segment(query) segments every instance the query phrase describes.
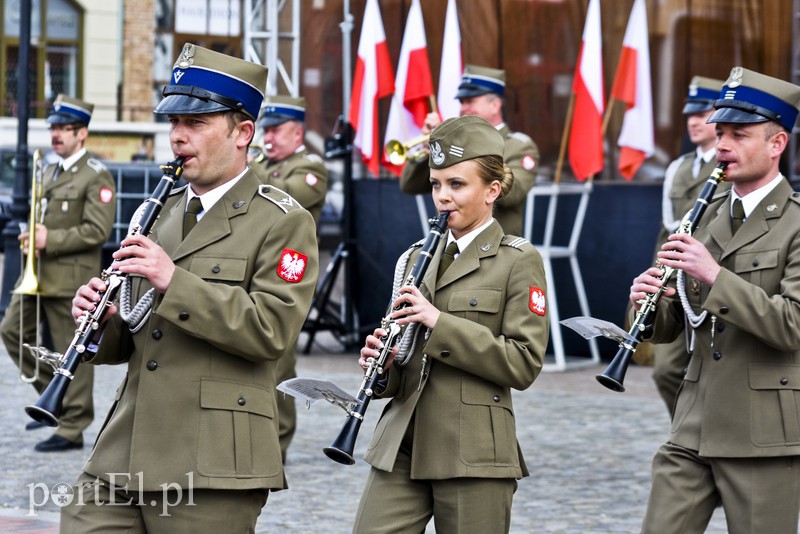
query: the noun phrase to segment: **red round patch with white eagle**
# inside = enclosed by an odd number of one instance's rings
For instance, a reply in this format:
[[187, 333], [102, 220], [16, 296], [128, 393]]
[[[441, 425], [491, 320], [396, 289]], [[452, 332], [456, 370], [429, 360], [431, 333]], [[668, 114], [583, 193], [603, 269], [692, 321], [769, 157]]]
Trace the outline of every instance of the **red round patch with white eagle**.
[[109, 188], [104, 187], [100, 189], [100, 201], [104, 203], [108, 203], [112, 201], [113, 199], [113, 191]]
[[297, 251], [285, 247], [281, 253], [277, 269], [277, 274], [283, 279], [291, 283], [296, 283], [301, 281], [305, 272], [308, 260], [308, 256]]
[[529, 289], [529, 306], [530, 310], [540, 316], [544, 316], [546, 311], [546, 301], [545, 292], [540, 288], [531, 286]]
[[307, 173], [305, 177], [305, 181], [309, 186], [313, 187], [317, 184], [318, 180], [318, 179], [315, 175], [311, 173]]
[[535, 166], [535, 160], [531, 155], [527, 154], [523, 157], [522, 161], [522, 165], [524, 169], [529, 171], [533, 169]]

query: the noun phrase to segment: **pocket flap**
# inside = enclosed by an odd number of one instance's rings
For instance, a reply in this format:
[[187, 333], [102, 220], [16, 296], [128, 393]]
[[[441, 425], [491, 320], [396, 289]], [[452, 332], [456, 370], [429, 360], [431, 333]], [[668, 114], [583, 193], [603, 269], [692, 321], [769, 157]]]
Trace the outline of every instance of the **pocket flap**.
[[743, 273], [766, 269], [775, 268], [778, 264], [778, 250], [766, 250], [768, 251], [737, 252], [735, 260], [735, 273]]
[[497, 406], [513, 411], [512, 404], [511, 392], [499, 386], [494, 386], [487, 382], [483, 381], [480, 382], [473, 380], [466, 379], [462, 381], [462, 403], [472, 405]]
[[796, 390], [800, 389], [800, 365], [782, 364], [751, 364], [749, 371], [750, 388], [756, 390]]
[[246, 412], [273, 418], [271, 393], [265, 389], [250, 385], [207, 379], [201, 379], [201, 408]]
[[449, 299], [448, 308], [449, 311], [463, 312], [472, 311], [495, 313], [499, 312], [501, 305], [501, 291], [498, 289], [472, 289], [468, 290], [455, 291]]
[[243, 258], [194, 256], [191, 261], [189, 271], [206, 280], [215, 280], [239, 282], [244, 280], [247, 264], [247, 260]]

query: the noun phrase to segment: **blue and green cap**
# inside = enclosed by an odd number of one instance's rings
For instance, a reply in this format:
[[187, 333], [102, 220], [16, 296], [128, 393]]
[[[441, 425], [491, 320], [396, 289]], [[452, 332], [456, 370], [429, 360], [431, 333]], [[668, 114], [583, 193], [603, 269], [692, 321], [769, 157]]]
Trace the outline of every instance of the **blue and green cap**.
[[266, 86], [268, 69], [261, 65], [213, 51], [190, 43], [186, 43], [174, 65], [170, 82], [162, 91], [163, 99], [153, 112], [157, 114], [202, 114], [233, 110], [242, 112], [255, 121], [262, 103]]
[[714, 103], [715, 111], [709, 119], [708, 123], [756, 123], [774, 121], [784, 127], [787, 131], [791, 132], [797, 119], [800, 102], [800, 87], [785, 81], [765, 75], [737, 66], [732, 69], [728, 79], [725, 83], [718, 98]]
[[698, 113], [703, 113], [714, 109], [714, 101], [719, 98], [720, 91], [724, 83], [723, 81], [699, 76], [694, 76], [690, 82], [687, 95], [682, 113], [686, 115]]
[[54, 101], [52, 111], [45, 121], [49, 124], [74, 124], [79, 123], [87, 127], [92, 117], [94, 105], [87, 102], [61, 94], [59, 94]]
[[456, 96], [457, 99], [467, 98], [479, 96], [490, 93], [494, 93], [502, 97], [504, 96], [505, 86], [505, 74], [504, 70], [470, 65], [466, 65], [462, 77]]
[[279, 125], [290, 120], [301, 122], [305, 122], [306, 104], [305, 98], [297, 98], [286, 96], [277, 96], [269, 96], [261, 110], [262, 115], [258, 125], [263, 128]]

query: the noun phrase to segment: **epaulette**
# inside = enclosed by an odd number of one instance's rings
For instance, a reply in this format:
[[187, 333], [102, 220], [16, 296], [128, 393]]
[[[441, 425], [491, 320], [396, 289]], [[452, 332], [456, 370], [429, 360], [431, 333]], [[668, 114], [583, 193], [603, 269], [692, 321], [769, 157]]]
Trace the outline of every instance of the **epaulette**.
[[188, 184], [185, 184], [177, 188], [173, 188], [170, 192], [169, 196], [173, 196], [178, 194], [182, 194], [184, 191], [188, 186]]
[[324, 163], [322, 158], [319, 155], [311, 153], [306, 153], [305, 158], [312, 162], [317, 163]]
[[521, 132], [509, 132], [507, 136], [507, 137], [516, 139], [522, 142], [527, 143], [533, 143], [533, 141], [531, 137]]
[[261, 185], [259, 188], [259, 194], [263, 197], [272, 202], [287, 214], [290, 209], [303, 209], [301, 205], [290, 195], [284, 191], [272, 185]]
[[533, 246], [528, 240], [524, 238], [511, 235], [504, 235], [501, 241], [500, 246], [506, 246], [521, 250], [527, 245]]
[[87, 161], [87, 165], [93, 169], [97, 173], [103, 172], [107, 168], [102, 162], [98, 160], [90, 157]]
[[800, 204], [800, 192], [794, 192], [790, 195], [789, 199], [795, 202], [795, 203]]

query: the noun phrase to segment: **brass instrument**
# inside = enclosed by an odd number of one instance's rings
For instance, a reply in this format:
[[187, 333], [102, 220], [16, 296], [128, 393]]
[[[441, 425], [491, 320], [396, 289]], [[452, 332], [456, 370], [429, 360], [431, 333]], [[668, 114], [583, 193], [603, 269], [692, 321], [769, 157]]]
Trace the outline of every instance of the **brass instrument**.
[[[661, 279], [663, 283], [657, 292], [649, 294], [643, 301], [630, 329], [629, 334], [634, 340], [620, 341], [620, 349], [604, 372], [595, 377], [604, 386], [616, 392], [624, 392], [624, 377], [633, 355], [648, 325], [652, 323], [658, 302], [667, 288], [667, 283], [677, 270], [670, 267], [664, 267]], [[676, 233], [692, 235], [705, 211], [716, 190], [718, 184], [724, 181], [727, 162], [720, 162], [708, 179], [693, 207], [686, 215]]]
[[[22, 241], [20, 246], [24, 253], [24, 263], [23, 274], [19, 284], [13, 291], [13, 294], [35, 296], [36, 316], [36, 327], [35, 346], [41, 346], [41, 292], [39, 286], [40, 263], [36, 249], [36, 226], [43, 222], [47, 199], [43, 199], [43, 185], [44, 163], [42, 151], [38, 148], [33, 155], [33, 165], [31, 183], [29, 222], [27, 228], [28, 233], [27, 246]], [[29, 344], [23, 343], [24, 321], [24, 297], [20, 297], [19, 333], [19, 357], [20, 379], [26, 383], [33, 383], [38, 380], [40, 365], [40, 358], [35, 358], [35, 367], [34, 374], [28, 378], [23, 371], [24, 348], [30, 348]]]
[[397, 140], [391, 140], [387, 142], [384, 148], [385, 158], [393, 165], [399, 166], [404, 164], [408, 157], [408, 151], [412, 148], [428, 141], [430, 134], [423, 134], [403, 143]]
[[[381, 327], [388, 332], [381, 340], [382, 347], [378, 358], [370, 358], [357, 398], [357, 404], [351, 409], [345, 408], [347, 412], [347, 419], [340, 432], [330, 447], [323, 448], [323, 452], [331, 459], [339, 463], [350, 465], [354, 464], [353, 452], [357, 436], [369, 403], [377, 386], [387, 361], [400, 339], [402, 328], [391, 316], [393, 312], [406, 306], [402, 306], [391, 310], [381, 321]], [[405, 281], [404, 285], [412, 285], [419, 287], [432, 258], [433, 254], [446, 231], [449, 212], [443, 212], [431, 220], [431, 229], [423, 245], [419, 256]]]
[[[25, 407], [25, 411], [34, 420], [46, 426], [55, 427], [61, 414], [64, 397], [85, 352], [89, 347], [96, 332], [100, 329], [107, 311], [113, 303], [117, 294], [128, 276], [116, 270], [113, 263], [99, 275], [108, 288], [101, 294], [93, 312], [85, 311], [81, 317], [75, 332], [75, 336], [64, 354], [54, 353], [38, 347], [31, 348], [39, 358], [49, 363], [54, 369], [53, 378], [36, 403]], [[152, 194], [136, 211], [128, 235], [148, 235], [172, 189], [182, 173], [185, 157], [179, 157], [174, 161], [161, 166], [163, 175]]]

